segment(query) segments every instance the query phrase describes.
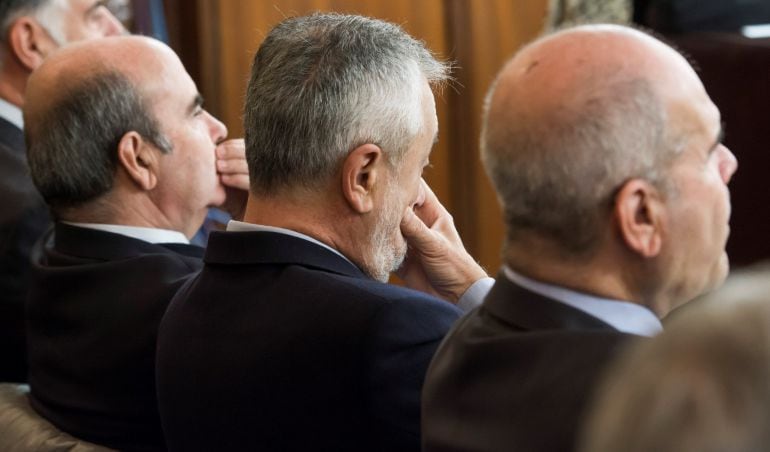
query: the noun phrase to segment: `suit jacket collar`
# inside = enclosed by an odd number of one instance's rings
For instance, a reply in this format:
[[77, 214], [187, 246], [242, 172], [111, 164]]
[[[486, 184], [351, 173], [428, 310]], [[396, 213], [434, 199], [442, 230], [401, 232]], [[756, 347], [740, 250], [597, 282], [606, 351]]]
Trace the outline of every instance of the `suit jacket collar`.
[[203, 249], [194, 245], [176, 244], [154, 244], [126, 236], [109, 232], [84, 228], [57, 222], [53, 230], [44, 236], [45, 241], [59, 252], [69, 255], [89, 259], [113, 260], [136, 257], [141, 255], [162, 253], [177, 254], [200, 258], [203, 256]]
[[242, 232], [229, 231], [225, 232], [212, 232], [209, 238], [204, 260], [206, 264], [235, 265], [272, 264], [295, 265], [301, 265], [352, 277], [363, 278], [368, 278], [360, 269], [342, 257], [323, 247], [304, 239], [280, 233], [263, 231], [248, 231]]
[[25, 145], [23, 131], [4, 118], [0, 117], [0, 144], [3, 144], [10, 149], [17, 152], [24, 153], [26, 148]]
[[495, 284], [482, 305], [488, 311], [505, 322], [526, 330], [564, 329], [573, 330], [605, 330], [616, 331], [612, 326], [586, 313], [557, 301], [530, 291], [510, 281], [502, 272], [496, 280]]

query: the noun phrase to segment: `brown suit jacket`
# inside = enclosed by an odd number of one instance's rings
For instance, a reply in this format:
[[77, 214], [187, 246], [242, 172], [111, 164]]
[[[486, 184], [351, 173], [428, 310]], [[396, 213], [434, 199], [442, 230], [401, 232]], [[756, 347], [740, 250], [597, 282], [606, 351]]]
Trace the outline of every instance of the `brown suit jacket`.
[[470, 313], [455, 325], [436, 353], [427, 374], [423, 395], [422, 429], [424, 451], [542, 451], [554, 452], [574, 450], [576, 439], [587, 403], [601, 371], [616, 353], [620, 345], [635, 337], [618, 331], [596, 318], [564, 304], [531, 292], [514, 284], [501, 274], [483, 305]]

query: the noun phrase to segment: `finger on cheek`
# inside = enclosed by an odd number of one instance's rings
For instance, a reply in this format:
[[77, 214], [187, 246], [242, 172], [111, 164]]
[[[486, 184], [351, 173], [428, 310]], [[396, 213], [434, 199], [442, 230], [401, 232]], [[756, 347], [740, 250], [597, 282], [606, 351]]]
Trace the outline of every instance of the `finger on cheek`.
[[407, 208], [404, 212], [401, 222], [401, 230], [404, 235], [409, 235], [413, 234], [415, 227], [414, 225], [415, 215], [411, 208]]

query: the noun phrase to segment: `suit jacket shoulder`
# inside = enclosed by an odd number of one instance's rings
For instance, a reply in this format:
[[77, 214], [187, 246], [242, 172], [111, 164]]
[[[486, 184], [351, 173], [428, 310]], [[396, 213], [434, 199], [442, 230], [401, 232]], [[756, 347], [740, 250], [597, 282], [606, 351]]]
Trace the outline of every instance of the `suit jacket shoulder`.
[[458, 322], [439, 348], [428, 372], [423, 398], [423, 444], [426, 451], [470, 450], [481, 451], [501, 451], [514, 449], [524, 451], [573, 451], [583, 411], [601, 371], [627, 341], [635, 337], [618, 331], [601, 321], [576, 309], [518, 287], [501, 274], [484, 304]]
[[165, 448], [158, 415], [154, 381], [154, 364], [157, 328], [163, 313], [177, 289], [202, 266], [202, 249], [193, 246], [152, 244], [117, 234], [61, 224], [57, 224], [54, 232], [39, 243], [33, 253], [33, 287], [30, 292], [27, 314], [28, 322], [30, 400], [35, 409], [60, 429], [91, 442], [122, 450], [161, 450]]
[[[173, 450], [204, 450], [209, 448], [307, 450], [419, 450], [419, 395], [427, 365], [440, 340], [460, 313], [454, 306], [424, 294], [371, 280], [346, 259], [329, 250], [305, 240], [281, 234], [262, 232], [230, 232], [211, 234], [203, 271], [178, 292], [162, 322], [158, 350], [158, 390], [161, 413], [169, 447]], [[227, 423], [217, 420], [227, 412]], [[194, 373], [196, 379], [183, 378]]]

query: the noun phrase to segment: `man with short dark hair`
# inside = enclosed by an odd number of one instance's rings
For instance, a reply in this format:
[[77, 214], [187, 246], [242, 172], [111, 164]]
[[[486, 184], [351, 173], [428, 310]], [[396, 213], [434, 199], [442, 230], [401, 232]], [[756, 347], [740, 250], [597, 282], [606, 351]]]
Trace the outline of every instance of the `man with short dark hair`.
[[56, 48], [70, 42], [124, 33], [123, 27], [104, 6], [103, 2], [95, 0], [3, 0], [0, 4], [0, 201], [0, 304], [0, 381], [26, 381], [23, 305], [29, 283], [29, 256], [32, 245], [50, 224], [48, 210], [31, 182], [26, 161], [21, 108], [24, 103], [24, 93], [29, 75]]
[[[425, 369], [439, 341], [462, 312], [452, 302], [465, 307], [484, 272], [465, 251], [448, 216], [421, 178], [438, 130], [432, 87], [447, 79], [447, 67], [396, 25], [357, 16], [321, 14], [287, 19], [271, 30], [255, 56], [245, 107], [245, 124], [251, 191], [244, 222], [230, 222], [227, 231], [210, 236], [203, 271], [180, 290], [163, 319], [159, 333], [157, 370], [159, 404], [168, 446], [172, 450], [419, 450], [419, 400]], [[390, 274], [398, 268], [409, 284], [442, 296], [445, 300], [386, 283]], [[409, 242], [410, 256], [402, 266]]]
[[738, 164], [732, 153], [721, 143], [722, 133], [719, 110], [710, 100], [695, 72], [681, 55], [653, 37], [627, 27], [602, 25], [571, 28], [543, 38], [522, 49], [502, 70], [487, 96], [481, 144], [483, 162], [501, 201], [507, 228], [503, 269], [483, 305], [460, 321], [439, 348], [428, 372], [423, 398], [423, 444], [426, 451], [573, 451], [587, 401], [601, 371], [625, 342], [660, 332], [662, 316], [722, 282], [729, 268], [724, 248], [729, 230], [730, 201], [727, 185]]
[[227, 202], [242, 211], [249, 183], [241, 140], [225, 141], [227, 128], [203, 109], [201, 95], [174, 52], [162, 43], [148, 38], [126, 36], [74, 44], [52, 54], [30, 78], [24, 111], [31, 177], [55, 217], [55, 227], [34, 249], [27, 313], [28, 328], [30, 401], [34, 409], [59, 428], [81, 439], [120, 450], [165, 450], [155, 394], [154, 363], [157, 325], [176, 289], [201, 266], [202, 249], [187, 242], [204, 220], [208, 206]]

